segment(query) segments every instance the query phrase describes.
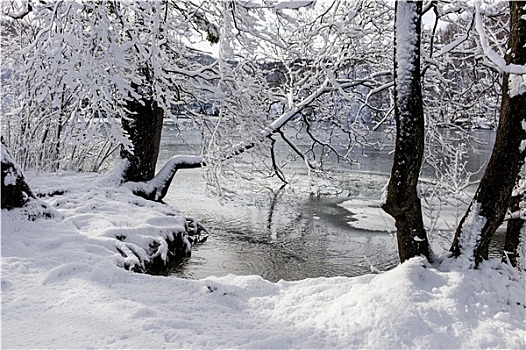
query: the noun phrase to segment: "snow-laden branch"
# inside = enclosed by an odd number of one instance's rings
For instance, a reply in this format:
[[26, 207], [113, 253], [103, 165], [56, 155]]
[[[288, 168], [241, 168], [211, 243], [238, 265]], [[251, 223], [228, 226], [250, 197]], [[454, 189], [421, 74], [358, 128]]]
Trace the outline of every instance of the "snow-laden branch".
[[434, 57], [439, 57], [445, 54], [450, 52], [468, 39], [469, 35], [467, 33], [459, 36], [457, 39], [450, 43], [442, 47]]
[[159, 201], [164, 198], [175, 174], [179, 169], [185, 169], [198, 168], [204, 166], [204, 158], [200, 156], [184, 155], [178, 155], [169, 159], [163, 167], [152, 180], [141, 182], [127, 182], [123, 185], [130, 189], [137, 195], [150, 200]]
[[12, 18], [13, 19], [18, 20], [22, 19], [26, 16], [32, 11], [32, 7], [30, 2], [28, 2], [26, 7], [22, 7], [18, 12], [11, 12], [11, 11], [6, 14], [7, 16]]
[[394, 82], [393, 81], [389, 82], [380, 86], [370, 90], [367, 95], [366, 98], [366, 102], [365, 100], [366, 104], [370, 97], [376, 94], [392, 87], [393, 85], [394, 87]]
[[[365, 86], [369, 83], [373, 83], [375, 78], [393, 74], [389, 71], [381, 71], [373, 73], [367, 77], [350, 82], [339, 82], [328, 76], [324, 80], [312, 93], [280, 115], [269, 125], [261, 131], [258, 140], [253, 140], [250, 142], [240, 142], [233, 146], [222, 154], [220, 158], [228, 159], [241, 154], [248, 150], [253, 148], [257, 143], [269, 138], [276, 133], [280, 133], [283, 139], [291, 148], [295, 152], [304, 159], [298, 147], [293, 144], [291, 140], [281, 133], [281, 128], [299, 113], [324, 94], [332, 91], [346, 89], [361, 85]], [[383, 91], [391, 87], [394, 82], [389, 82], [373, 90], [370, 95]], [[317, 165], [311, 162], [305, 162], [312, 169], [318, 169]]]
[[308, 167], [309, 168], [315, 170], [319, 168], [317, 164], [315, 164], [309, 160], [301, 150], [293, 143], [291, 139], [287, 136], [280, 130], [279, 133], [281, 137], [298, 156], [300, 156], [305, 163]]
[[324, 93], [329, 89], [328, 85], [329, 81], [329, 78], [326, 78], [320, 86], [314, 92], [292, 108], [288, 111], [284, 113], [269, 125], [270, 126], [261, 132], [265, 136], [269, 135], [273, 133], [280, 128], [292, 118], [300, 111], [308, 105], [312, 103], [313, 101]]
[[[168, 73], [174, 74], [178, 74], [184, 76], [192, 78], [199, 78], [210, 81], [221, 78], [214, 70], [217, 65], [217, 61], [214, 61], [212, 64], [200, 67], [199, 69], [193, 70], [184, 69], [176, 66], [171, 66], [163, 67], [163, 70]], [[206, 75], [206, 71], [213, 72], [215, 74]]]
[[[306, 107], [323, 94], [331, 90], [332, 89], [328, 86], [329, 78], [326, 78], [322, 84], [311, 94], [277, 118], [267, 127], [261, 131], [259, 140], [260, 142], [276, 133], [289, 121]], [[255, 146], [257, 142], [254, 141], [250, 142], [241, 142], [235, 145], [228, 151], [222, 154], [222, 158], [228, 159], [241, 154]]]
[[274, 7], [275, 10], [291, 9], [295, 9], [296, 10], [302, 8], [311, 8], [315, 5], [316, 1], [317, 0], [296, 0], [294, 1], [285, 1], [277, 3]]
[[485, 56], [503, 72], [513, 74], [526, 74], [526, 66], [520, 65], [510, 64], [508, 65], [503, 57], [494, 51], [490, 46], [485, 34], [481, 16], [480, 1], [475, 1], [475, 27], [479, 35], [480, 43], [484, 52]]

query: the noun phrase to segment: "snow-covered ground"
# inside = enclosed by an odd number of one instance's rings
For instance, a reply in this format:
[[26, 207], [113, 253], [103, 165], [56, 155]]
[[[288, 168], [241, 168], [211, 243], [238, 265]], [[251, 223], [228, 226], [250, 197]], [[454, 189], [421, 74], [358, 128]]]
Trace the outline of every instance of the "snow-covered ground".
[[495, 261], [485, 262], [479, 270], [464, 269], [462, 261], [445, 259], [433, 266], [416, 257], [391, 271], [351, 278], [343, 277], [309, 279], [300, 281], [271, 283], [258, 276], [233, 276], [190, 280], [133, 273], [122, 268], [126, 262], [116, 248], [123, 243], [115, 238], [125, 236], [131, 247], [144, 247], [157, 237], [164, 237], [180, 229], [184, 221], [175, 209], [134, 197], [127, 188], [112, 188], [110, 179], [100, 179], [96, 175], [63, 174], [31, 177], [31, 185], [39, 192], [50, 192], [60, 189], [66, 193], [43, 199], [57, 210], [55, 218], [26, 220], [27, 214], [42, 210], [39, 206], [13, 211], [2, 210], [1, 227], [2, 348], [326, 348], [526, 348], [525, 303], [525, 274]]

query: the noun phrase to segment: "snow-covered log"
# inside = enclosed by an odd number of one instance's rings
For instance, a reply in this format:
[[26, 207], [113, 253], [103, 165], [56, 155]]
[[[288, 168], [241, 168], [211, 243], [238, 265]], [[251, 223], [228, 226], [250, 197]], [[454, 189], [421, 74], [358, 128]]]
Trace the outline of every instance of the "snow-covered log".
[[132, 190], [135, 194], [147, 199], [157, 201], [161, 201], [165, 196], [173, 179], [174, 176], [179, 169], [185, 169], [198, 168], [204, 166], [204, 158], [200, 156], [182, 155], [178, 155], [169, 159], [163, 167], [154, 178], [148, 181], [140, 182], [126, 182], [124, 185]]
[[51, 206], [35, 196], [28, 184], [19, 165], [14, 160], [5, 144], [2, 141], [1, 146], [1, 209], [11, 210], [21, 208], [21, 213], [27, 218], [32, 221], [38, 218], [62, 218], [61, 214]]

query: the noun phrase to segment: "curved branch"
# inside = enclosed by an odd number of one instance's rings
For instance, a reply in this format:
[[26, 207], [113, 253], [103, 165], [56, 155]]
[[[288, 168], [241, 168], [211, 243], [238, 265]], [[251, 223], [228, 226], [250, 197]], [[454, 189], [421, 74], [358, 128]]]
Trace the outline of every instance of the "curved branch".
[[515, 74], [520, 74], [518, 75], [526, 74], [526, 67], [523, 65], [521, 65], [510, 63], [508, 65], [504, 58], [494, 51], [489, 44], [485, 34], [480, 11], [480, 2], [476, 0], [475, 5], [475, 27], [479, 35], [480, 43], [482, 47], [484, 54], [492, 63], [496, 65], [499, 70], [506, 73]]
[[33, 9], [31, 3], [32, 2], [28, 2], [26, 7], [22, 9], [15, 13], [11, 12], [8, 12], [6, 15], [11, 18], [15, 20], [20, 20], [22, 19], [30, 13]]
[[133, 191], [133, 193], [146, 199], [156, 201], [161, 201], [165, 196], [176, 172], [180, 169], [186, 169], [199, 168], [205, 165], [204, 158], [200, 156], [182, 155], [178, 155], [169, 159], [163, 167], [154, 178], [148, 181], [140, 182], [127, 182], [123, 185], [125, 186]]
[[301, 157], [301, 158], [310, 169], [314, 170], [318, 170], [319, 167], [315, 164], [310, 161], [305, 155], [292, 141], [289, 137], [284, 134], [282, 130], [278, 131], [281, 137], [297, 155]]
[[275, 151], [275, 145], [276, 141], [273, 137], [269, 137], [271, 141], [271, 151], [270, 149], [271, 154], [272, 166], [274, 172], [279, 179], [285, 184], [289, 183], [288, 182], [285, 177], [279, 166], [278, 167]]

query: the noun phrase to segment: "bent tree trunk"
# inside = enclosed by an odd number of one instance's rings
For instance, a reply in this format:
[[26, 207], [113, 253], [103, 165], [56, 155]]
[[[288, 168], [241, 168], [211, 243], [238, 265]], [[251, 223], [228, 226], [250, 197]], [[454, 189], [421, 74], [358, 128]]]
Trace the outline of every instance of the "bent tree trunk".
[[419, 255], [423, 255], [429, 259], [431, 253], [427, 236], [423, 223], [421, 204], [417, 188], [424, 150], [424, 119], [421, 87], [420, 62], [420, 39], [422, 3], [418, 1], [396, 1], [395, 6], [396, 11], [395, 18], [395, 100], [396, 142], [394, 160], [383, 209], [394, 218], [397, 232], [398, 250], [401, 262]]
[[133, 150], [121, 149], [120, 157], [128, 161], [128, 164], [122, 176], [124, 182], [133, 181], [138, 182], [151, 180], [155, 174], [155, 169], [159, 153], [164, 111], [158, 107], [157, 102], [149, 98], [145, 98], [141, 101], [136, 99], [127, 102], [127, 108], [130, 113], [127, 117], [122, 120], [123, 129], [128, 133], [131, 142], [133, 146]]
[[[473, 199], [456, 232], [451, 251], [457, 257], [463, 254], [476, 266], [484, 259], [488, 258], [489, 245], [495, 232], [502, 223], [510, 204], [511, 195], [526, 156], [526, 87], [524, 82], [525, 76], [505, 73], [503, 77], [502, 92], [502, 99], [495, 145], [485, 172]], [[511, 17], [506, 64], [526, 65], [526, 20], [520, 18], [526, 15], [526, 1], [510, 1], [510, 11]]]
[[30, 199], [35, 197], [28, 185], [20, 168], [14, 161], [7, 148], [2, 141], [1, 146], [1, 209], [10, 209], [19, 208], [25, 205]]

